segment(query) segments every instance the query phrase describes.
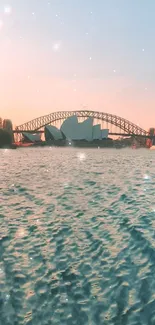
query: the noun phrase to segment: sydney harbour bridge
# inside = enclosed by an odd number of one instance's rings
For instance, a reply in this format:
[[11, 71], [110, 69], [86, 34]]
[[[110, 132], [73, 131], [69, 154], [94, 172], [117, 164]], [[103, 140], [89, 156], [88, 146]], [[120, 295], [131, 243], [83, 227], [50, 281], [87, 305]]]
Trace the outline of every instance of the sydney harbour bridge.
[[[129, 121], [128, 120], [112, 114], [101, 112], [86, 110], [80, 110], [78, 111], [64, 111], [56, 112], [46, 115], [37, 118], [25, 123], [18, 126], [16, 128], [13, 133], [17, 133], [28, 132], [33, 133], [42, 132], [44, 127], [47, 125], [54, 125], [59, 122], [60, 124], [66, 119], [71, 116], [75, 115], [79, 118], [83, 120], [90, 117], [94, 120], [95, 120], [101, 123], [101, 124], [106, 123], [106, 126], [108, 126], [110, 133], [110, 134], [117, 135], [132, 136], [132, 135], [139, 136], [148, 137], [150, 133], [137, 125]], [[112, 126], [114, 126], [118, 129], [117, 133], [112, 131]]]
[[71, 116], [75, 115], [80, 121], [84, 121], [87, 118], [92, 118], [95, 124], [100, 123], [102, 128], [105, 127], [109, 130], [109, 135], [116, 136], [120, 136], [127, 137], [132, 136], [136, 138], [146, 139], [154, 137], [150, 132], [145, 130], [137, 125], [131, 122], [124, 118], [111, 114], [103, 112], [94, 111], [88, 110], [78, 110], [76, 111], [64, 111], [54, 112], [50, 114], [42, 116], [20, 125], [16, 127], [14, 131], [15, 137], [17, 139], [21, 138], [23, 132], [36, 133], [43, 133], [45, 125], [52, 125], [60, 127], [64, 120]]

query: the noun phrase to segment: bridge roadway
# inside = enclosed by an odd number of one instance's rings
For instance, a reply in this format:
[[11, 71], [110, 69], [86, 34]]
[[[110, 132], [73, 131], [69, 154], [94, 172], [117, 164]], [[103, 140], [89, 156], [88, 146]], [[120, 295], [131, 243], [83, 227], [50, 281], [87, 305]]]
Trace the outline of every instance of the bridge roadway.
[[[109, 132], [109, 135], [116, 136], [129, 137], [133, 136], [132, 137], [149, 138], [154, 138], [154, 136], [150, 136], [148, 133], [148, 135], [144, 135], [130, 134], [123, 133]], [[37, 134], [44, 133], [44, 130], [21, 130], [23, 131], [19, 130], [13, 130], [13, 133], [16, 134], [21, 134], [25, 132], [26, 133]]]

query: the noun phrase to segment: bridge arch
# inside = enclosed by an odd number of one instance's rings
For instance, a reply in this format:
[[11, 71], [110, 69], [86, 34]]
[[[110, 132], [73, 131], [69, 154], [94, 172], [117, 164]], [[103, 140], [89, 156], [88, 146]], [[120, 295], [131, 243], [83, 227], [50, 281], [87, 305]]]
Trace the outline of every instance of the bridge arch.
[[127, 134], [143, 136], [147, 136], [148, 132], [135, 124], [123, 118], [116, 115], [111, 114], [102, 112], [87, 110], [80, 110], [76, 111], [62, 111], [56, 112], [43, 116], [39, 117], [28, 122], [18, 126], [16, 129], [18, 132], [21, 131], [25, 131], [29, 132], [34, 131], [38, 131], [40, 130], [47, 125], [50, 124], [54, 123], [55, 121], [67, 119], [69, 117], [75, 115], [78, 117], [89, 118], [89, 117], [106, 122], [117, 127], [125, 133]]

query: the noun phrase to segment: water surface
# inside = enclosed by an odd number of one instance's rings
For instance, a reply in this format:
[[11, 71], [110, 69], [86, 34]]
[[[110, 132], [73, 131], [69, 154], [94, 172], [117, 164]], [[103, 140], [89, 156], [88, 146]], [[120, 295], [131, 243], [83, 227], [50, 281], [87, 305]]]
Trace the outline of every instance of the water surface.
[[67, 325], [81, 324], [97, 325], [101, 324], [116, 325], [127, 324], [131, 325], [148, 324], [155, 324], [155, 191], [155, 152], [147, 150], [135, 150], [73, 149], [31, 148], [12, 151], [8, 150], [0, 150], [0, 324], [17, 325], [23, 324], [44, 325], [56, 324]]

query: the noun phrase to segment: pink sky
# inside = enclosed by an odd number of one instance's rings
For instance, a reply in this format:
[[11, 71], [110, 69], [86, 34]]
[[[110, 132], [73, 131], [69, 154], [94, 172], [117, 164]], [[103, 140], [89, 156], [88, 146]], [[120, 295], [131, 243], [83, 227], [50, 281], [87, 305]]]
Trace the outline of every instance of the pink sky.
[[70, 80], [59, 78], [53, 78], [46, 76], [37, 78], [27, 74], [26, 73], [27, 68], [25, 66], [25, 75], [20, 68], [16, 69], [16, 63], [13, 69], [13, 73], [9, 73], [10, 71], [1, 72], [0, 76], [1, 94], [0, 98], [1, 106], [1, 114], [2, 118], [10, 118], [16, 126], [32, 119], [55, 111], [87, 109], [112, 113], [128, 119], [146, 129], [155, 125], [151, 122], [155, 120], [155, 102], [154, 93], [150, 90], [146, 90], [142, 97], [140, 84], [138, 89], [135, 83], [131, 80], [115, 76], [106, 80], [94, 79], [82, 79]]
[[[16, 126], [43, 115], [62, 110], [78, 110], [83, 109], [101, 111], [121, 116], [147, 129], [155, 126], [155, 74], [153, 66], [155, 49], [153, 39], [154, 24], [153, 3], [148, 12], [149, 25], [140, 23], [146, 19], [146, 8], [142, 6], [140, 10], [135, 0], [121, 2], [119, 9], [115, 1], [111, 7], [110, 2], [99, 1], [97, 7], [95, 2], [91, 2], [91, 11], [89, 1], [81, 2], [68, 0], [55, 2], [50, 4], [34, 0], [20, 1], [10, 1], [12, 6], [9, 14], [4, 10], [6, 3], [2, 0], [2, 6], [0, 3], [0, 22], [4, 23], [0, 30], [0, 117], [11, 119]], [[139, 14], [132, 15], [133, 11]], [[83, 17], [80, 16], [83, 9]]]

